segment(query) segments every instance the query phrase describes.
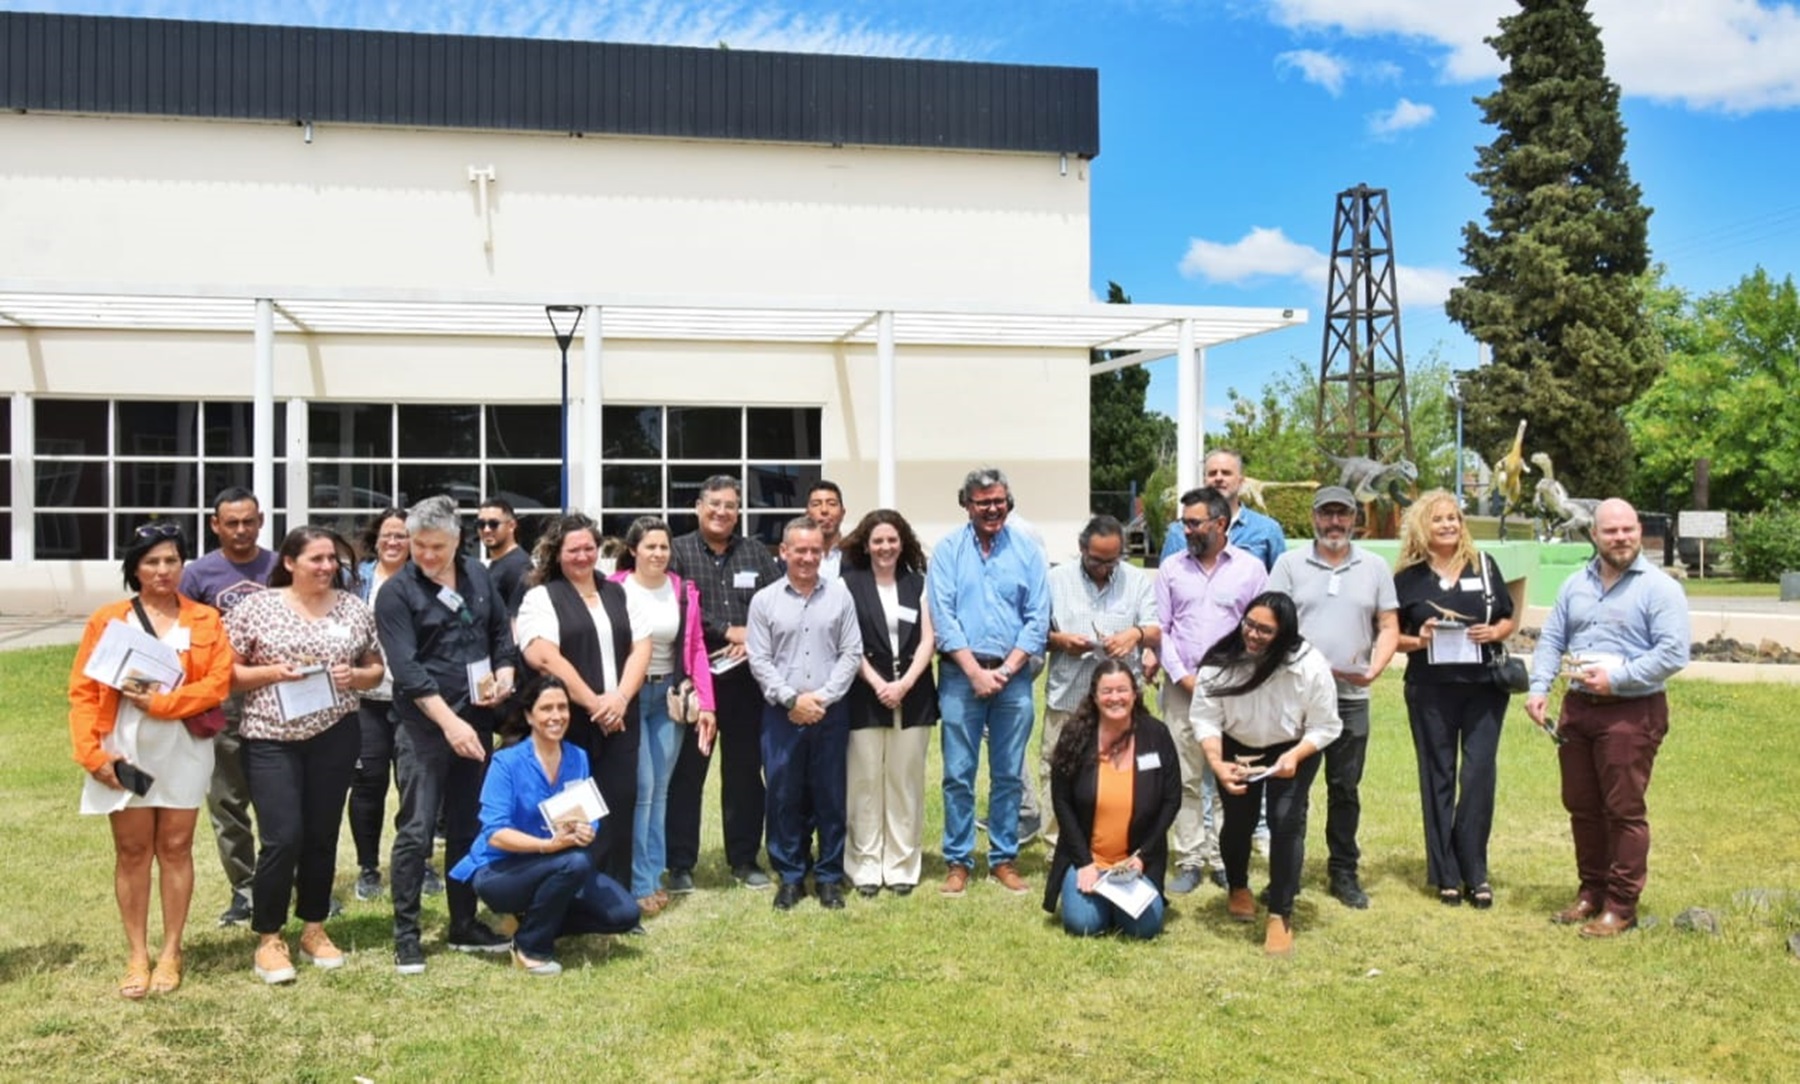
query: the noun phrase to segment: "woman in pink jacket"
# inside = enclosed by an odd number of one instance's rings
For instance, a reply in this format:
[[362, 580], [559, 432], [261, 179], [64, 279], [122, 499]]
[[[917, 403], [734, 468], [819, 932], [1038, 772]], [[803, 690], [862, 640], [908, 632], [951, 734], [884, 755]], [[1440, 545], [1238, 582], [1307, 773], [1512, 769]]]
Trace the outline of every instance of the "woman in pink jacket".
[[666, 521], [645, 515], [633, 521], [625, 536], [627, 551], [611, 579], [623, 586], [635, 607], [652, 616], [652, 652], [648, 675], [639, 697], [642, 732], [639, 745], [637, 794], [633, 825], [632, 893], [645, 917], [654, 916], [669, 903], [669, 895], [660, 887], [666, 859], [666, 819], [669, 785], [681, 743], [681, 732], [669, 713], [669, 691], [680, 688], [684, 679], [691, 679], [698, 716], [685, 721], [697, 726], [701, 751], [709, 752], [716, 730], [712, 677], [704, 641], [698, 590], [695, 585], [668, 572], [672, 534]]

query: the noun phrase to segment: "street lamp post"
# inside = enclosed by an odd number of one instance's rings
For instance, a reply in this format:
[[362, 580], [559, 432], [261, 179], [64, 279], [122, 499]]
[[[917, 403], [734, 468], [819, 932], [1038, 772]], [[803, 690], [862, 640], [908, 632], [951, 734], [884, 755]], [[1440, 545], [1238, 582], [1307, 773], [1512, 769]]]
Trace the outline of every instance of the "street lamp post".
[[1452, 370], [1449, 383], [1449, 391], [1456, 408], [1454, 491], [1459, 513], [1464, 509], [1464, 476], [1466, 472], [1463, 427], [1464, 413], [1463, 400], [1460, 393], [1459, 374]]
[[560, 504], [566, 514], [570, 507], [569, 463], [569, 383], [568, 352], [580, 323], [583, 311], [579, 305], [545, 305], [545, 311], [561, 354], [561, 392], [560, 405], [561, 441]]

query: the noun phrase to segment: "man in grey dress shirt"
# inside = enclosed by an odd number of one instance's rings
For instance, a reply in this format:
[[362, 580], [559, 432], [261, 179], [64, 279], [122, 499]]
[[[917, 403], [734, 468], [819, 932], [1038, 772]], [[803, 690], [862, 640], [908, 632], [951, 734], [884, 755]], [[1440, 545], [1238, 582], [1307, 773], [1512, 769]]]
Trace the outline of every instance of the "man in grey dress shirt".
[[817, 828], [819, 847], [812, 874], [820, 904], [827, 909], [843, 908], [843, 858], [846, 830], [846, 790], [849, 725], [845, 699], [862, 659], [862, 640], [851, 594], [840, 580], [822, 580], [818, 571], [824, 555], [823, 533], [811, 519], [801, 516], [784, 527], [781, 555], [788, 568], [785, 577], [759, 590], [749, 606], [746, 633], [749, 666], [766, 702], [762, 723], [762, 755], [766, 787], [769, 858], [780, 881], [773, 906], [788, 911], [803, 895], [811, 824]]

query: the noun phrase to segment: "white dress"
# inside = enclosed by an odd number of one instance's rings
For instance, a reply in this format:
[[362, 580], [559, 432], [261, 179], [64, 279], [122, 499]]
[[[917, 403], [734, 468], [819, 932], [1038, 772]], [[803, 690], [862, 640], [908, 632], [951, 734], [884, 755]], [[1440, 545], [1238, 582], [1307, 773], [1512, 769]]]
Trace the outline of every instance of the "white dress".
[[[128, 790], [115, 790], [87, 776], [81, 793], [80, 812], [87, 814], [108, 814], [132, 807], [196, 809], [205, 804], [214, 766], [214, 740], [194, 738], [180, 721], [148, 718], [134, 704], [120, 698], [113, 731], [102, 738], [101, 747], [114, 759], [123, 758], [155, 778], [146, 796], [140, 797]], [[189, 629], [176, 624], [161, 639], [185, 656]]]

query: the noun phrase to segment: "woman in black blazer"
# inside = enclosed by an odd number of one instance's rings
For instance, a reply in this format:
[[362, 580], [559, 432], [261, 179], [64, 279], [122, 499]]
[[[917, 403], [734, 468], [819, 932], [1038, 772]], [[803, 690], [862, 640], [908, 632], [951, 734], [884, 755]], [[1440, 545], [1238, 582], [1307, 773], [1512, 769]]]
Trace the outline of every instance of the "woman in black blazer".
[[897, 895], [908, 895], [920, 880], [925, 765], [931, 727], [938, 719], [937, 695], [931, 667], [934, 639], [925, 591], [925, 561], [920, 544], [905, 518], [893, 510], [879, 509], [868, 513], [841, 545], [844, 572], [842, 578], [855, 603], [864, 650], [858, 676], [849, 693], [850, 735], [848, 750], [846, 872], [862, 897], [873, 898], [884, 884]]
[[[1062, 732], [1052, 757], [1052, 801], [1060, 832], [1045, 895], [1044, 908], [1054, 914], [1060, 898], [1065, 931], [1089, 937], [1116, 929], [1132, 937], [1149, 939], [1161, 932], [1165, 904], [1163, 885], [1167, 862], [1167, 835], [1181, 803], [1181, 781], [1175, 746], [1167, 728], [1146, 710], [1135, 676], [1122, 661], [1108, 658], [1096, 669], [1090, 690]], [[1156, 890], [1153, 898], [1137, 917], [1096, 891], [1103, 877], [1130, 879], [1132, 870]]]

